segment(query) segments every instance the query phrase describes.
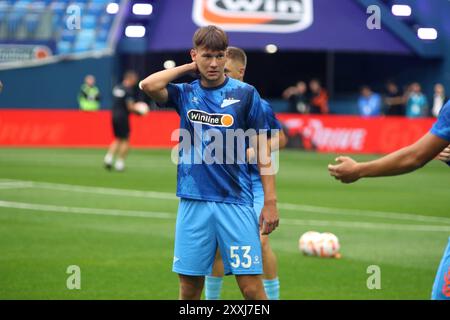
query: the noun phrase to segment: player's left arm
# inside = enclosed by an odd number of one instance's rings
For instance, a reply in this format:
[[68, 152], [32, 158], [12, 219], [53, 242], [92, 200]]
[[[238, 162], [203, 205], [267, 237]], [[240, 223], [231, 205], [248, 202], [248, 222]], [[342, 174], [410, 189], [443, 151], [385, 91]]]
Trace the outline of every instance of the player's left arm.
[[267, 134], [262, 134], [257, 137], [257, 151], [256, 153], [258, 166], [264, 193], [264, 206], [261, 212], [260, 221], [260, 228], [263, 234], [269, 234], [277, 228], [279, 224], [279, 218], [277, 206], [277, 201], [275, 181], [275, 176], [274, 167], [272, 163], [270, 148], [268, 148]]
[[270, 128], [266, 115], [263, 109], [261, 99], [259, 94], [253, 87], [249, 105], [247, 122], [248, 128], [253, 129], [259, 132], [251, 137], [251, 147], [255, 150], [255, 154], [264, 193], [264, 205], [260, 217], [260, 227], [262, 234], [269, 234], [278, 227], [279, 221], [277, 206], [277, 202], [275, 182], [275, 166], [272, 165], [271, 152], [268, 136], [268, 131]]

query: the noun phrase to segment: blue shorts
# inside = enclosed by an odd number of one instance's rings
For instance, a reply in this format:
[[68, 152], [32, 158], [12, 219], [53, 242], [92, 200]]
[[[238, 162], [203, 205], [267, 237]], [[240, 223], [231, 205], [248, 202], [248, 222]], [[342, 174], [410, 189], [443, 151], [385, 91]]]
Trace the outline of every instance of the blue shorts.
[[253, 190], [254, 202], [253, 201], [254, 206], [254, 210], [257, 216], [258, 222], [259, 224], [259, 220], [261, 213], [261, 212], [264, 206], [264, 192], [261, 185], [261, 190], [257, 189], [255, 191], [255, 187]]
[[449, 242], [443, 256], [438, 269], [434, 283], [432, 293], [431, 300], [450, 300], [450, 237]]
[[262, 274], [261, 246], [259, 236], [259, 224], [253, 207], [242, 205], [186, 199], [180, 199], [176, 223], [173, 271], [179, 274], [194, 276], [205, 276], [211, 274], [217, 248], [219, 248], [223, 259], [225, 274], [245, 275], [250, 274]]

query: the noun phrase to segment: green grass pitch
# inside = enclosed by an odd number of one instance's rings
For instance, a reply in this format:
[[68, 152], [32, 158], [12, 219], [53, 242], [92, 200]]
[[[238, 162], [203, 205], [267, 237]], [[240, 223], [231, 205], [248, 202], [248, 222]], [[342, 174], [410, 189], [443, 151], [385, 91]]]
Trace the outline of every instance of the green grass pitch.
[[[0, 299], [178, 299], [178, 278], [171, 270], [173, 255], [174, 227], [178, 201], [175, 196], [176, 167], [170, 162], [170, 150], [132, 150], [124, 173], [108, 172], [102, 168], [103, 149], [17, 149], [1, 148], [0, 154]], [[282, 299], [429, 299], [436, 270], [450, 234], [450, 169], [436, 160], [415, 173], [395, 178], [368, 179], [352, 185], [344, 185], [329, 177], [326, 166], [336, 156], [283, 150], [280, 156], [280, 170], [277, 179], [281, 225], [271, 236], [271, 243], [278, 257]], [[300, 255], [297, 245], [300, 235], [309, 230], [334, 233], [340, 238], [342, 259], [321, 259]], [[381, 290], [368, 290], [367, 285], [367, 267], [378, 265], [381, 271]], [[79, 266], [81, 271], [81, 290], [69, 290], [66, 285], [68, 277], [67, 268], [72, 265]], [[222, 293], [223, 299], [241, 299], [234, 277], [226, 277]], [[355, 156], [360, 160], [374, 158], [370, 156]]]

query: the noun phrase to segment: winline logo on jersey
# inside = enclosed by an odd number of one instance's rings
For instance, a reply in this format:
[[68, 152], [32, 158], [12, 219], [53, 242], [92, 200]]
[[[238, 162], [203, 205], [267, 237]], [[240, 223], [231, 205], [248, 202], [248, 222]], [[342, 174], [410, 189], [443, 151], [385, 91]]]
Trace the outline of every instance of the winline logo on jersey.
[[190, 121], [205, 124], [212, 126], [223, 127], [229, 127], [233, 125], [234, 121], [234, 119], [232, 115], [226, 114], [210, 114], [203, 111], [197, 110], [190, 110], [188, 113], [188, 117]]
[[[212, 115], [197, 113], [189, 113], [189, 119], [193, 122], [192, 130], [181, 128], [172, 131], [171, 140], [179, 142], [176, 146], [172, 148], [171, 157], [173, 163], [181, 165], [239, 165], [258, 164], [258, 156], [259, 158], [260, 175], [272, 175], [277, 173], [279, 168], [279, 152], [276, 151], [269, 154], [269, 141], [268, 137], [267, 130], [244, 129], [237, 129], [223, 128], [227, 126], [220, 123], [223, 115]], [[278, 150], [278, 139], [271, 139], [270, 146], [271, 150]], [[271, 130], [271, 137], [278, 136], [278, 130]], [[204, 124], [207, 124], [210, 128], [205, 130]]]
[[261, 32], [288, 33], [301, 31], [310, 27], [313, 22], [313, 0], [194, 0], [192, 16], [195, 23], [200, 26], [204, 26], [212, 24], [217, 25], [227, 31], [248, 32]]

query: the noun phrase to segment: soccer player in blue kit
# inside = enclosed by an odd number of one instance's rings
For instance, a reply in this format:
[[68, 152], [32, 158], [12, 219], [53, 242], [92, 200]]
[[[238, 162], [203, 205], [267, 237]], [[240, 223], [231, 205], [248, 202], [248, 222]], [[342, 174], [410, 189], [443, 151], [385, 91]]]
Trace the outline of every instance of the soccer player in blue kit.
[[[175, 107], [180, 117], [180, 147], [177, 180], [177, 195], [180, 199], [176, 225], [173, 271], [178, 273], [180, 282], [180, 299], [200, 299], [204, 284], [204, 277], [211, 273], [216, 251], [220, 247], [226, 274], [234, 274], [240, 289], [245, 299], [267, 299], [261, 279], [262, 267], [259, 231], [268, 235], [278, 226], [279, 220], [276, 202], [275, 179], [267, 145], [267, 124], [261, 106], [260, 96], [254, 87], [225, 76], [224, 69], [226, 60], [225, 53], [228, 46], [228, 37], [224, 31], [214, 26], [198, 28], [193, 37], [193, 48], [190, 53], [193, 62], [153, 74], [140, 82], [140, 88], [158, 103]], [[256, 146], [256, 156], [264, 192], [264, 204], [259, 222], [253, 207], [252, 185], [249, 167], [245, 154], [250, 145]], [[209, 163], [203, 157], [199, 163], [198, 158], [212, 143], [219, 145], [222, 138], [223, 149], [217, 148], [214, 157], [219, 160], [221, 152], [226, 160]], [[236, 133], [256, 132], [248, 135], [253, 143], [238, 143], [228, 140], [230, 131]], [[170, 83], [176, 79], [194, 73], [201, 77], [191, 83], [176, 84]], [[240, 157], [244, 153], [244, 161]]]
[[[271, 300], [278, 300], [280, 285], [278, 277], [276, 257], [270, 245], [268, 235], [261, 235], [263, 266], [264, 273], [263, 278], [264, 287], [267, 297]], [[282, 129], [281, 123], [276, 118], [274, 113], [268, 102], [262, 99], [262, 107], [270, 129], [269, 134], [269, 147], [272, 153], [284, 147], [287, 143], [287, 139]], [[245, 72], [247, 63], [247, 58], [246, 54], [242, 49], [234, 47], [228, 47], [226, 54], [227, 61], [225, 65], [225, 73], [228, 77], [242, 81], [244, 81]], [[206, 277], [205, 284], [205, 296], [207, 300], [216, 300], [220, 298], [224, 272], [220, 252], [218, 252], [215, 261], [212, 274]], [[256, 165], [251, 165], [250, 169], [252, 181], [252, 190], [254, 198], [254, 206], [256, 214], [259, 216], [264, 203], [264, 194], [258, 169]], [[251, 155], [253, 150], [249, 149]]]
[[[373, 161], [359, 163], [348, 157], [339, 157], [335, 160], [340, 164], [328, 166], [330, 174], [344, 183], [351, 183], [365, 177], [393, 176], [411, 172], [420, 168], [436, 157], [441, 159], [445, 159], [446, 149], [450, 141], [450, 101], [442, 109], [436, 122], [431, 129], [431, 130], [415, 143], [381, 158]], [[432, 290], [432, 294], [431, 298], [434, 300], [450, 300], [450, 237], [449, 242], [443, 256], [438, 269]], [[446, 163], [450, 166], [450, 161]]]

